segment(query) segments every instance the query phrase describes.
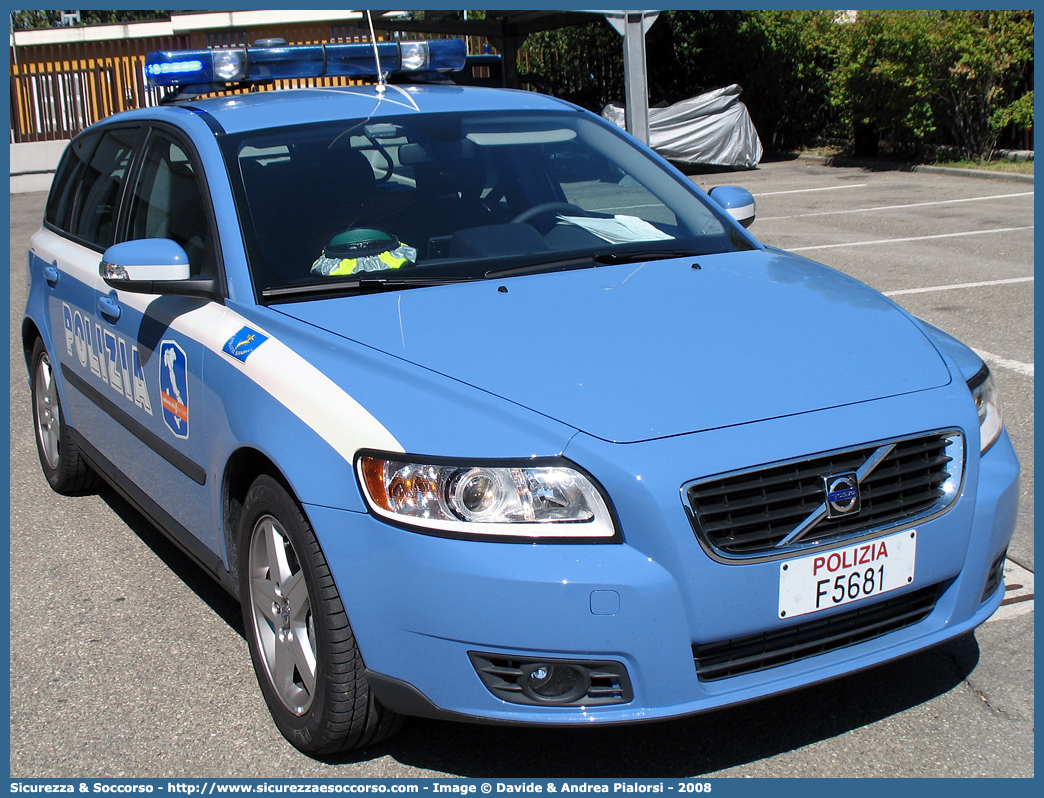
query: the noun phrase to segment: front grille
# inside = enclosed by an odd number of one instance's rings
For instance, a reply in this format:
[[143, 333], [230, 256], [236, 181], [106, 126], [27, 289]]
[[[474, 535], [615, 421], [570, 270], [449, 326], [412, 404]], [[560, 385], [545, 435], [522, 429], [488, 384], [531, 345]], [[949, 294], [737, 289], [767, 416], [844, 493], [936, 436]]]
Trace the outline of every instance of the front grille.
[[[686, 493], [696, 534], [704, 544], [723, 557], [752, 557], [791, 552], [801, 544], [822, 543], [877, 529], [883, 530], [942, 511], [957, 496], [963, 464], [963, 442], [959, 432], [949, 431], [890, 442], [868, 444], [855, 449], [831, 453], [696, 482], [687, 487]], [[893, 447], [859, 483], [860, 502], [858, 512], [831, 518], [825, 516], [824, 476], [858, 471], [888, 447]], [[809, 527], [792, 546], [776, 547], [802, 524]]]
[[806, 621], [771, 632], [693, 646], [693, 654], [699, 681], [713, 681], [776, 667], [873, 639], [920, 622], [932, 612], [944, 586], [939, 584], [824, 618]]

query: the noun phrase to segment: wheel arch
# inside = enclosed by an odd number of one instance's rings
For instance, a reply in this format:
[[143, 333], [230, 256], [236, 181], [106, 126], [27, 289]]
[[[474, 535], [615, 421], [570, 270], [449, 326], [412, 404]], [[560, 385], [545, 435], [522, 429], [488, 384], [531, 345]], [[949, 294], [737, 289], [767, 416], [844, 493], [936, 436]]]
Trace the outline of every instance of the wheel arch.
[[241, 599], [239, 592], [239, 528], [246, 496], [251, 486], [260, 475], [266, 474], [279, 481], [293, 499], [300, 505], [300, 501], [289, 482], [272, 459], [258, 449], [251, 447], [241, 447], [232, 453], [226, 464], [222, 487], [222, 516], [226, 554], [226, 564], [230, 577], [230, 584], [237, 599]]
[[24, 317], [22, 324], [21, 333], [23, 354], [27, 369], [31, 371], [32, 367], [31, 358], [36, 339], [43, 337], [37, 325], [33, 319], [29, 317]]
[[[243, 612], [243, 625], [258, 682], [278, 729], [294, 746], [308, 754], [319, 757], [374, 744], [388, 738], [400, 728], [405, 718], [383, 706], [370, 688], [366, 667], [328, 562], [301, 503], [282, 473], [265, 453], [249, 447], [236, 450], [227, 465], [224, 486], [227, 513], [226, 534], [229, 552]], [[315, 665], [309, 682], [295, 659], [292, 679], [284, 665], [284, 679], [277, 679], [279, 655], [271, 650], [293, 648], [295, 638], [311, 641]], [[256, 562], [258, 537], [268, 536], [260, 524], [267, 517], [265, 525], [294, 550], [296, 566], [275, 567], [271, 552], [279, 547], [261, 540], [261, 548], [269, 553]], [[283, 637], [273, 625], [282, 622], [284, 631], [290, 631], [291, 603], [300, 617], [293, 634]], [[278, 589], [253, 589], [259, 583], [285, 588], [296, 582], [285, 594]], [[247, 580], [237, 564], [241, 561], [252, 569]], [[310, 696], [306, 705], [294, 703], [306, 695]], [[238, 535], [241, 527], [252, 534]], [[304, 578], [296, 581], [294, 569]], [[304, 610], [308, 619], [300, 622]]]

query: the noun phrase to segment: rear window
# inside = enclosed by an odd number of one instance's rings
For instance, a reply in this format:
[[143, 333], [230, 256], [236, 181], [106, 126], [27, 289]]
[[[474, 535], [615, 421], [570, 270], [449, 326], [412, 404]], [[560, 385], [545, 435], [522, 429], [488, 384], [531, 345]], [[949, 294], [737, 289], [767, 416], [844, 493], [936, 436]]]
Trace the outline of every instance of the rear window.
[[45, 219], [59, 229], [86, 243], [102, 249], [112, 243], [117, 206], [138, 131], [136, 128], [119, 128], [81, 137], [70, 145], [56, 173], [45, 214]]
[[57, 168], [51, 187], [45, 214], [45, 220], [59, 229], [66, 229], [72, 204], [72, 198], [101, 135], [100, 133], [88, 133], [73, 140], [67, 148]]

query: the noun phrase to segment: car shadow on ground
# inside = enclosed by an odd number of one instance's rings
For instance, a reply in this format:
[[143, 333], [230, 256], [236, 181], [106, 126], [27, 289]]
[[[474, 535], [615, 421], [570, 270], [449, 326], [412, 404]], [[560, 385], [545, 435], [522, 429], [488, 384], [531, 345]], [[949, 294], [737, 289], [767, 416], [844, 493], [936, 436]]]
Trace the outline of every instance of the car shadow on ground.
[[[685, 778], [718, 771], [768, 758], [855, 730], [934, 699], [959, 686], [977, 666], [980, 648], [971, 633], [925, 652], [823, 684], [755, 702], [671, 721], [592, 728], [535, 728], [456, 723], [410, 717], [401, 733], [385, 743], [324, 761], [334, 766], [333, 775], [352, 776], [348, 766], [386, 756], [413, 768], [466, 777], [513, 778]], [[239, 605], [201, 568], [115, 492], [107, 487], [100, 495], [140, 539], [238, 634], [244, 634]]]
[[99, 496], [164, 564], [204, 601], [228, 626], [245, 639], [245, 633], [239, 603], [210, 576], [204, 568], [186, 554], [112, 488], [106, 485], [99, 492]]
[[677, 720], [637, 725], [556, 730], [472, 725], [410, 719], [403, 732], [383, 746], [383, 752], [401, 763], [419, 768], [470, 777], [531, 778], [685, 778], [747, 764], [840, 735], [931, 700], [961, 684], [979, 661], [979, 649], [973, 635], [969, 634], [924, 653], [828, 683], [752, 703]]

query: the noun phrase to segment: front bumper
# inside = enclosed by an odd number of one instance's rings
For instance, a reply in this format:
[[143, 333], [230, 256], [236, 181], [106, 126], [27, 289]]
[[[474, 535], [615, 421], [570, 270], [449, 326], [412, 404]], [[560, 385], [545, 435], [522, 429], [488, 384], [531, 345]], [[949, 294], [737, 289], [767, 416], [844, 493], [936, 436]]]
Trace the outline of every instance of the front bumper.
[[[983, 596], [992, 564], [1003, 554], [1013, 531], [1017, 512], [1019, 466], [1006, 432], [985, 456], [969, 455], [962, 495], [947, 513], [918, 526], [917, 572], [913, 585], [857, 603], [870, 604], [937, 585], [940, 594], [929, 614], [914, 625], [796, 661], [714, 681], [697, 679], [693, 646], [772, 631], [788, 625], [777, 618], [779, 561], [729, 565], [714, 561], [702, 550], [677, 502], [677, 474], [666, 477], [676, 489], [666, 496], [651, 462], [676, 462], [687, 443], [677, 438], [652, 453], [645, 472], [636, 458], [617, 474], [602, 459], [614, 445], [590, 440], [572, 456], [599, 475], [616, 504], [624, 536], [624, 544], [579, 545], [482, 543], [432, 537], [392, 527], [367, 515], [311, 506], [307, 508], [336, 579], [377, 697], [402, 713], [521, 724], [617, 723], [675, 717], [751, 700], [841, 676], [925, 649], [976, 628], [1000, 605], [1002, 588]], [[602, 705], [538, 706], [505, 700], [485, 685], [473, 661], [475, 653], [528, 662], [543, 660], [619, 662], [626, 670], [630, 700]], [[847, 605], [814, 615], [827, 617], [852, 609]]]

